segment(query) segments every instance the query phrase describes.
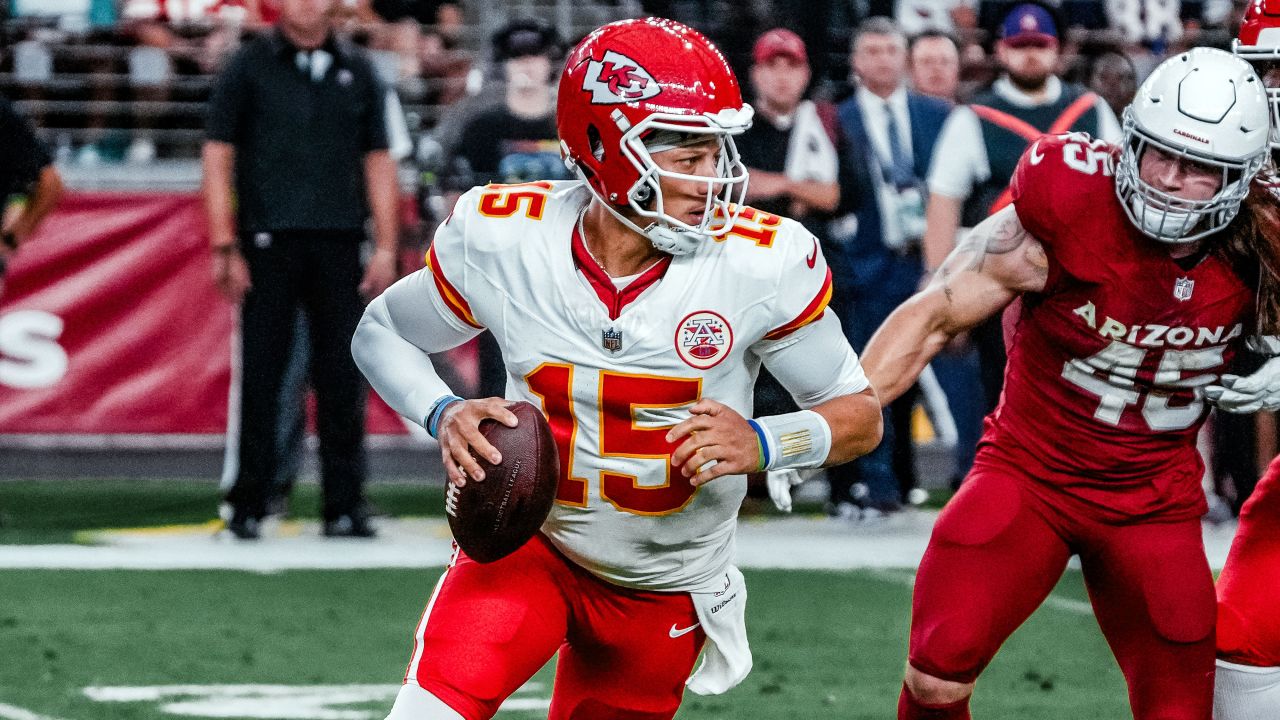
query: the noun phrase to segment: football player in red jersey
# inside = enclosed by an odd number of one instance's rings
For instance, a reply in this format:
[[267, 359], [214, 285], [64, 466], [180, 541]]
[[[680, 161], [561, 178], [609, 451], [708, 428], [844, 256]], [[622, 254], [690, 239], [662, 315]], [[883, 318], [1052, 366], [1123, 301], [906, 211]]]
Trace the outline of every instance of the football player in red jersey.
[[[412, 659], [390, 720], [478, 719], [491, 717], [506, 699], [558, 652], [549, 716], [555, 720], [666, 720], [674, 716], [686, 687], [702, 694], [724, 692], [750, 671], [742, 574], [732, 565], [736, 515], [746, 490], [745, 472], [805, 468], [842, 462], [874, 448], [880, 437], [880, 407], [834, 315], [825, 311], [833, 281], [815, 238], [794, 221], [741, 206], [747, 176], [731, 137], [749, 127], [752, 114], [724, 57], [706, 38], [679, 23], [653, 18], [612, 23], [591, 33], [569, 54], [558, 91], [557, 121], [565, 162], [579, 180], [485, 186], [466, 192], [432, 241], [426, 269], [409, 276], [371, 303], [352, 342], [358, 364], [388, 404], [437, 436], [448, 478], [457, 487], [485, 480], [475, 456], [501, 462], [477, 428], [486, 417], [512, 424], [507, 400], [531, 401], [546, 413], [561, 461], [556, 502], [538, 535], [506, 558], [482, 565], [460, 551], [445, 572], [417, 628]], [[500, 345], [507, 374], [506, 397], [462, 401], [440, 380], [427, 355], [462, 343], [488, 327]], [[767, 367], [805, 410], [750, 419], [752, 387], [760, 366]]]
[[[1224, 568], [1218, 580], [1217, 667], [1215, 686], [1214, 715], [1217, 720], [1261, 720], [1280, 717], [1280, 459], [1273, 461], [1240, 512], [1239, 525]], [[1275, 155], [1280, 146], [1280, 29], [1280, 3], [1275, 0], [1254, 0], [1247, 8], [1233, 52], [1254, 64], [1266, 87], [1272, 112], [1271, 143], [1274, 164], [1264, 169], [1259, 181], [1277, 193]], [[1221, 387], [1207, 390], [1221, 409], [1245, 413], [1257, 409], [1277, 410], [1273, 397], [1280, 388], [1280, 368], [1271, 363], [1246, 381], [1225, 377]]]
[[1128, 683], [1130, 704], [1136, 720], [1210, 720], [1213, 691], [1215, 598], [1198, 519], [1206, 509], [1195, 437], [1208, 411], [1202, 388], [1216, 382], [1244, 340], [1260, 332], [1276, 332], [1280, 229], [1258, 221], [1276, 202], [1268, 193], [1249, 193], [1267, 154], [1268, 108], [1261, 82], [1247, 63], [1223, 51], [1199, 48], [1166, 60], [1143, 84], [1125, 116], [1119, 149], [1081, 135], [1047, 136], [1032, 144], [1018, 165], [1012, 184], [1014, 203], [981, 223], [941, 266], [929, 285], [888, 318], [865, 350], [864, 365], [883, 403], [899, 395], [952, 336], [1003, 310], [1009, 359], [1001, 403], [989, 417], [973, 470], [936, 524], [915, 584], [908, 668], [897, 714], [903, 720], [968, 718], [974, 682], [1008, 636], [1047, 598], [1073, 554], [1078, 555], [1096, 616]]

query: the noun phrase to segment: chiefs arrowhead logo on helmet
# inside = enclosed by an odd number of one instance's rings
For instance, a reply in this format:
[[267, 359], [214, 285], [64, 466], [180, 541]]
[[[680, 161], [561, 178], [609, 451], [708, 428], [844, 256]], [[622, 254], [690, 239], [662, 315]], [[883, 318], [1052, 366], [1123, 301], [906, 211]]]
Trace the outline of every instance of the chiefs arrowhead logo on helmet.
[[661, 87], [651, 74], [633, 60], [615, 51], [607, 51], [601, 61], [590, 60], [583, 82], [583, 90], [592, 92], [592, 104], [614, 104], [629, 103], [654, 97], [661, 92]]

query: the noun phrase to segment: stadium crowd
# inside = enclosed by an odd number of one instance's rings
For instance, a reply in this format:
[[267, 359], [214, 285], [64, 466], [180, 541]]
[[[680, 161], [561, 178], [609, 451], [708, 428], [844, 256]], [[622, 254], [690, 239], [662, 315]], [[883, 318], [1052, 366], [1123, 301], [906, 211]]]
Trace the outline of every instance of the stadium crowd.
[[[561, 2], [574, 12], [509, 11], [504, 19], [480, 16], [477, 4], [433, 0], [343, 0], [333, 21], [338, 32], [364, 47], [390, 93], [388, 121], [395, 154], [416, 180], [417, 212], [408, 214], [400, 234], [409, 266], [461, 192], [476, 184], [566, 178], [556, 134], [554, 80], [567, 47], [598, 21], [643, 13], [668, 16], [702, 29], [722, 48], [757, 110], [756, 124], [739, 142], [752, 176], [748, 201], [761, 209], [799, 218], [821, 239], [836, 275], [833, 301], [855, 350], [861, 350], [878, 324], [942, 262], [958, 234], [999, 204], [1018, 156], [1037, 131], [1082, 130], [1107, 140], [1118, 139], [1117, 117], [1151, 69], [1167, 55], [1192, 46], [1229, 47], [1246, 5], [1242, 0], [1135, 2], [1071, 0], [1019, 8], [1006, 0], [864, 0], [860, 2]], [[144, 169], [159, 161], [194, 159], [205, 132], [206, 102], [226, 58], [252, 36], [267, 31], [279, 14], [274, 0], [7, 0], [0, 90], [33, 121], [59, 165], [86, 168], [123, 161]], [[936, 360], [917, 386], [886, 411], [886, 441], [879, 452], [828, 473], [832, 515], [872, 521], [928, 496], [916, 475], [913, 440], [930, 433], [955, 449], [951, 485], [957, 484], [972, 460], [983, 417], [997, 402], [1004, 363], [998, 321], [961, 338]], [[1221, 520], [1237, 513], [1258, 478], [1260, 460], [1276, 454], [1275, 423], [1267, 416], [1217, 418], [1202, 446], [1210, 461], [1211, 515]], [[478, 396], [501, 395], [505, 376], [497, 349], [488, 335], [452, 357], [460, 385]], [[788, 395], [765, 372], [756, 391], [758, 409], [791, 408]]]

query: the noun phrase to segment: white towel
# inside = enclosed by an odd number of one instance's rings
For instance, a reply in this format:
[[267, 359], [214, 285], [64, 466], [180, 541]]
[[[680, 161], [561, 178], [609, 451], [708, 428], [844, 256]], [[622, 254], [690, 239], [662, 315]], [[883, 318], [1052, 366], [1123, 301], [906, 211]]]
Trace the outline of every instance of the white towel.
[[744, 576], [736, 567], [730, 566], [725, 574], [723, 588], [713, 592], [692, 592], [691, 596], [697, 616], [707, 637], [700, 664], [685, 683], [690, 690], [701, 695], [711, 695], [724, 693], [742, 681], [752, 669], [752, 659], [746, 631], [745, 610], [747, 595]]
[[789, 179], [803, 181], [836, 182], [838, 175], [838, 162], [836, 150], [824, 127], [813, 102], [806, 100], [800, 103], [793, 116], [794, 122], [789, 142], [784, 173]]

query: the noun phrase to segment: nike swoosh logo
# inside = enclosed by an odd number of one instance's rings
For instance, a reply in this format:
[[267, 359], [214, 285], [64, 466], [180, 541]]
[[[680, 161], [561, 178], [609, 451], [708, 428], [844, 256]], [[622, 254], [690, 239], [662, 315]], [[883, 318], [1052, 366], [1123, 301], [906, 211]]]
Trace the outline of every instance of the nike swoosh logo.
[[811, 269], [815, 267], [818, 250], [818, 243], [815, 237], [813, 241], [814, 245], [812, 253], [805, 259], [807, 266]]
[[680, 629], [679, 630], [676, 624], [672, 625], [669, 631], [669, 638], [678, 638], [694, 630], [700, 626], [700, 623], [696, 623], [686, 628]]
[[1038, 152], [1038, 145], [1039, 141], [1038, 140], [1031, 146], [1030, 153], [1030, 161], [1032, 165], [1038, 165], [1043, 160], [1044, 155]]

